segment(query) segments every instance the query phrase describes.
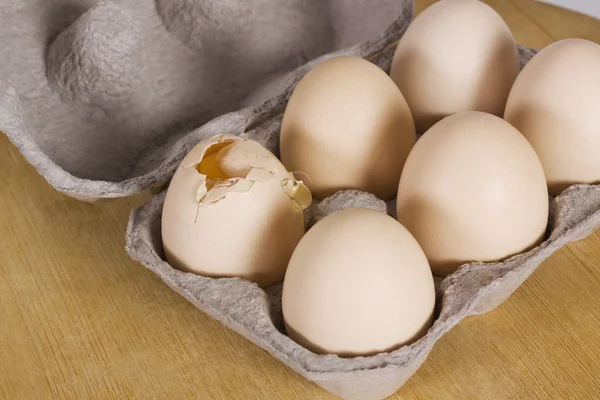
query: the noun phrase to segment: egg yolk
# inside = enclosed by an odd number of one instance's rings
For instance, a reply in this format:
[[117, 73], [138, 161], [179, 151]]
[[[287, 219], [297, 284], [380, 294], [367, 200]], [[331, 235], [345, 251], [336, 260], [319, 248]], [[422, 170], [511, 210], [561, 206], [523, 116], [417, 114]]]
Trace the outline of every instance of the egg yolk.
[[216, 180], [226, 180], [232, 177], [224, 173], [220, 167], [217, 162], [217, 156], [220, 150], [232, 144], [231, 142], [224, 142], [222, 143], [218, 143], [208, 148], [203, 158], [200, 163], [196, 166], [196, 170], [201, 174], [206, 176], [207, 180], [215, 181]]
[[[231, 176], [225, 173], [220, 166], [218, 160], [218, 156], [219, 152], [228, 146], [232, 145], [232, 141], [217, 143], [209, 147], [206, 151], [201, 161], [194, 167], [198, 172], [206, 177], [206, 182], [205, 191], [211, 191], [217, 184], [221, 184], [233, 178], [246, 178], [243, 176]], [[310, 190], [300, 181], [293, 179], [283, 179], [281, 183], [282, 188], [288, 197], [292, 200], [294, 207], [297, 211], [301, 211], [309, 207], [312, 202], [312, 196]]]

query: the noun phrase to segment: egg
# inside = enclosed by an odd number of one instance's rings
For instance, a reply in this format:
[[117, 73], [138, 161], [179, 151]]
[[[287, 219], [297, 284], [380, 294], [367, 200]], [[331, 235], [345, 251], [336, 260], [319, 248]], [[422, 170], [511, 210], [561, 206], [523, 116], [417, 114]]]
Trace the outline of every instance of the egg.
[[398, 44], [391, 66], [391, 76], [400, 89], [409, 104], [418, 133], [422, 133], [445, 117], [463, 111], [482, 111], [502, 117], [510, 89], [519, 72], [520, 66], [518, 51], [513, 35], [503, 19], [489, 6], [478, 0], [444, 0], [429, 7], [414, 20]]
[[435, 275], [444, 276], [455, 271], [462, 264], [473, 261], [487, 262], [501, 260], [534, 247], [543, 239], [546, 230], [549, 208], [548, 194], [542, 166], [533, 148], [517, 130], [504, 120], [489, 114], [478, 112], [464, 112], [446, 118], [435, 125], [418, 141], [408, 159], [399, 184], [397, 202], [397, 218], [413, 235], [422, 247]]
[[536, 151], [543, 165], [550, 193], [556, 196], [569, 186], [577, 183], [600, 184], [600, 45], [586, 40], [578, 39], [569, 39], [554, 43], [540, 51], [526, 66], [517, 79], [509, 97], [505, 115], [505, 119], [516, 127], [527, 139]]
[[312, 199], [309, 191], [288, 172], [274, 155], [256, 142], [231, 135], [219, 135], [199, 143], [184, 159], [176, 171], [168, 189], [164, 202], [162, 218], [162, 239], [167, 260], [170, 265], [181, 270], [211, 277], [242, 277], [263, 286], [268, 286], [283, 279], [287, 265], [293, 251], [305, 232], [303, 210], [309, 206]]
[[299, 243], [290, 261], [283, 285], [282, 306], [284, 319], [288, 335], [296, 342], [315, 353], [345, 356], [369, 355], [392, 350], [416, 340], [425, 334], [432, 322], [435, 302], [435, 292], [432, 274], [423, 251], [407, 230], [390, 216], [370, 209], [350, 208], [330, 214], [311, 228]]
[[393, 199], [405, 160], [416, 139], [413, 120], [405, 99], [393, 82], [380, 68], [365, 60], [355, 57], [335, 57], [320, 63], [299, 82], [288, 103], [283, 117], [280, 141], [281, 159], [284, 165], [304, 180], [315, 197], [322, 199], [342, 189], [352, 189], [370, 192], [385, 200]]

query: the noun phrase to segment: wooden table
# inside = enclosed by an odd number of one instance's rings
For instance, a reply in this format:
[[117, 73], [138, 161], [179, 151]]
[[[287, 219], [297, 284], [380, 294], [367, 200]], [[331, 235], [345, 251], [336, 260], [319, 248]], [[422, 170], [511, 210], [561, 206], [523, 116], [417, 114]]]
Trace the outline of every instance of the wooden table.
[[[120, 200], [110, 204], [92, 205], [72, 200], [52, 190], [2, 134], [0, 137], [0, 399], [12, 399], [330, 399], [334, 397], [297, 375], [257, 347], [200, 312], [125, 254], [123, 232], [133, 200]], [[600, 230], [589, 239], [571, 245], [555, 254], [503, 305], [487, 315], [466, 320], [439, 341], [425, 364], [393, 399], [600, 399]], [[508, 22], [519, 43], [538, 48], [565, 37], [583, 37], [600, 43], [600, 21], [527, 0], [487, 0]], [[435, 0], [417, 0], [419, 12]]]

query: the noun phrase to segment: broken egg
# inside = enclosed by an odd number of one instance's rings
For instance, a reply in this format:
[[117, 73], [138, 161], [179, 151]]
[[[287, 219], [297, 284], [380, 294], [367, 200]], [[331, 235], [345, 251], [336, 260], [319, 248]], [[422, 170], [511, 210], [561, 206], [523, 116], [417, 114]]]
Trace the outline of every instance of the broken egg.
[[390, 351], [417, 340], [427, 332], [433, 320], [435, 301], [435, 293], [433, 277], [425, 255], [417, 242], [405, 228], [390, 216], [375, 210], [360, 208], [349, 208], [332, 213], [314, 225], [301, 240], [293, 254], [284, 281], [282, 296], [282, 309], [287, 332], [290, 338], [315, 353], [345, 356], [361, 356]]
[[242, 277], [265, 287], [282, 280], [293, 251], [305, 232], [303, 211], [311, 204], [312, 198], [310, 191], [288, 171], [275, 156], [257, 142], [231, 135], [219, 135], [201, 142], [186, 156], [176, 171], [166, 194], [162, 217], [162, 236], [166, 257], [170, 265], [181, 270], [211, 277]]

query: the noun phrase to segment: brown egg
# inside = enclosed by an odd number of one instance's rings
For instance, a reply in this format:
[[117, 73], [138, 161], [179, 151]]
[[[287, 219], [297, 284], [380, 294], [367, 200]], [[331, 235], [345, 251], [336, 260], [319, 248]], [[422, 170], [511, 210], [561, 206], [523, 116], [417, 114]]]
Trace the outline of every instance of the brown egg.
[[295, 247], [305, 232], [303, 209], [310, 205], [310, 192], [293, 178], [276, 157], [256, 142], [229, 135], [219, 135], [200, 143], [186, 156], [177, 170], [169, 186], [163, 207], [162, 222], [162, 238], [167, 260], [175, 268], [211, 277], [241, 277], [266, 286], [282, 280], [289, 260]]
[[281, 132], [281, 159], [284, 165], [306, 183], [315, 197], [322, 199], [342, 189], [355, 189], [370, 192], [385, 200], [393, 199], [405, 160], [416, 139], [412, 116], [404, 98], [393, 82], [380, 68], [365, 60], [354, 57], [336, 57], [323, 62], [310, 71], [299, 83], [292, 94], [284, 114]]
[[502, 117], [510, 89], [520, 70], [519, 56], [514, 38], [505, 22], [491, 7], [478, 0], [444, 0], [429, 7], [415, 19], [399, 42], [391, 67], [391, 76], [400, 89], [409, 104], [418, 133], [422, 133], [444, 117], [463, 111], [483, 111]]
[[398, 189], [397, 208], [398, 220], [412, 233], [423, 249], [436, 276], [444, 276], [455, 271], [460, 265], [472, 261], [497, 261], [527, 250], [541, 242], [546, 230], [549, 206], [548, 195], [542, 166], [532, 147], [518, 131], [505, 121], [495, 116], [479, 112], [465, 112], [448, 117], [435, 125], [418, 141], [408, 158]]
[[529, 141], [537, 153], [543, 165], [550, 193], [556, 196], [569, 186], [578, 183], [600, 183], [600, 45], [581, 39], [568, 39], [553, 44], [540, 51], [526, 66], [517, 79], [509, 97], [505, 115], [505, 119], [516, 127]]
[[288, 334], [293, 340], [316, 353], [329, 353], [344, 356], [368, 355], [391, 350], [412, 342], [424, 335], [431, 325], [434, 311], [435, 293], [433, 278], [425, 256], [415, 240], [406, 229], [391, 217], [383, 213], [369, 209], [349, 208], [330, 214], [309, 230], [293, 253], [284, 281], [282, 300], [283, 314]]

